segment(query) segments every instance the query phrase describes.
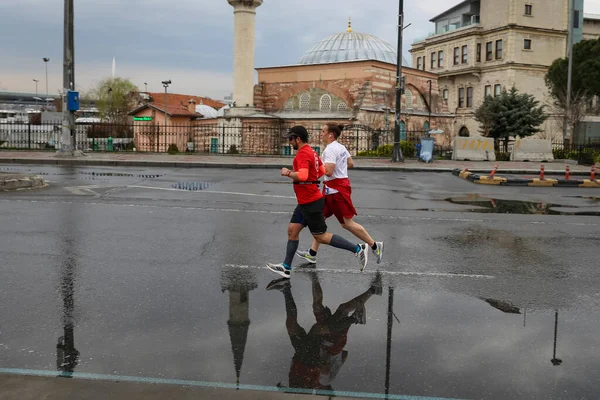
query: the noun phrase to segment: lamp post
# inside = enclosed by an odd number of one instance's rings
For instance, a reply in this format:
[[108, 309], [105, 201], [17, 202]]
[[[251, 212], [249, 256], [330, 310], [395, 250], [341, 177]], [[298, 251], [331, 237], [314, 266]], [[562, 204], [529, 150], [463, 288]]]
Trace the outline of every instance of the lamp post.
[[[50, 60], [50, 58], [44, 57], [43, 60], [45, 64], [46, 85], [46, 100], [48, 97], [48, 63]], [[47, 100], [46, 102], [46, 108], [47, 106]]]
[[35, 92], [37, 97], [38, 93], [38, 84], [39, 80], [35, 79], [32, 80], [35, 82], [36, 91]]
[[145, 88], [145, 93], [147, 93], [147, 82], [144, 82]]
[[165, 88], [165, 102], [164, 117], [165, 121], [164, 122], [165, 146], [166, 148], [167, 134], [167, 94], [168, 86], [172, 83], [171, 80], [166, 80], [161, 82], [162, 83], [164, 88]]
[[397, 65], [396, 88], [396, 103], [395, 122], [394, 143], [392, 157], [392, 162], [404, 162], [404, 159], [400, 145], [400, 134], [401, 112], [401, 97], [403, 89], [402, 68], [402, 37], [404, 26], [403, 22], [404, 18], [403, 4], [403, 0], [399, 0], [398, 36], [397, 55]]
[[431, 123], [432, 103], [432, 80], [428, 80], [429, 97], [428, 102], [428, 109], [429, 113], [428, 118], [428, 130], [432, 129], [431, 128]]

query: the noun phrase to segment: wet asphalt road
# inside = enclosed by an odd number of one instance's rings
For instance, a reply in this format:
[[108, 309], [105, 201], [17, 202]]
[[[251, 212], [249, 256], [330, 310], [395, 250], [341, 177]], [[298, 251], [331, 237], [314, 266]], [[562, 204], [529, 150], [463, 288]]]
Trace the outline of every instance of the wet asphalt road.
[[[43, 190], [0, 193], [0, 373], [34, 370], [69, 372], [224, 383], [245, 385], [290, 386], [290, 364], [295, 351], [287, 334], [284, 293], [264, 289], [277, 276], [262, 267], [267, 262], [281, 262], [285, 249], [287, 224], [295, 203], [291, 186], [273, 170], [190, 170], [115, 168], [22, 167], [0, 166], [0, 170], [42, 173], [51, 185]], [[541, 188], [480, 187], [447, 174], [407, 174], [358, 171], [351, 174], [358, 219], [377, 240], [385, 240], [385, 258], [378, 267], [371, 258], [367, 271], [359, 274], [356, 259], [344, 251], [322, 247], [316, 269], [295, 268], [290, 289], [298, 311], [298, 322], [307, 332], [314, 323], [312, 287], [319, 282], [326, 305], [334, 312], [339, 305], [367, 291], [377, 269], [381, 270], [384, 292], [366, 301], [366, 324], [348, 328], [345, 361], [330, 386], [348, 397], [362, 393], [468, 399], [599, 399], [600, 343], [597, 334], [600, 324], [598, 262], [600, 210], [597, 190]], [[327, 221], [332, 231], [351, 238], [334, 220]], [[310, 234], [302, 232], [301, 247], [309, 246]], [[203, 190], [185, 191], [177, 188], [187, 186]]]

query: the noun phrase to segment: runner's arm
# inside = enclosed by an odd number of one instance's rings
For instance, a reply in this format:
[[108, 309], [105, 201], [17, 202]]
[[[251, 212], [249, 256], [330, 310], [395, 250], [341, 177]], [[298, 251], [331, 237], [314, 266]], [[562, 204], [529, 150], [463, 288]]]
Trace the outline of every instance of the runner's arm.
[[308, 178], [308, 169], [306, 168], [302, 168], [295, 172], [286, 168], [282, 168], [281, 175], [284, 176], [290, 177], [292, 180], [297, 181], [306, 181]]
[[329, 177], [333, 176], [336, 164], [334, 163], [325, 163], [324, 166], [324, 174]]
[[353, 169], [355, 165], [353, 159], [350, 157], [348, 157], [347, 160], [347, 164], [348, 168]]

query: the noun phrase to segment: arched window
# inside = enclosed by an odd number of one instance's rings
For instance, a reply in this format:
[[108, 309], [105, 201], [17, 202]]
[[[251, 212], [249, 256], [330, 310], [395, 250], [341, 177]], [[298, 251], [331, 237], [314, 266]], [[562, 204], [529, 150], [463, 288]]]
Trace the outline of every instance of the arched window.
[[470, 135], [469, 131], [467, 127], [463, 126], [459, 131], [459, 137], [469, 137]]
[[294, 104], [293, 99], [290, 99], [286, 102], [285, 107], [285, 111], [292, 111], [294, 108]]
[[340, 102], [337, 107], [338, 111], [347, 111], [348, 109], [348, 105], [344, 102]]
[[413, 95], [411, 91], [407, 89], [405, 92], [405, 107], [408, 109], [412, 109], [413, 107]]
[[303, 111], [309, 111], [310, 109], [310, 94], [308, 93], [303, 93], [300, 97], [300, 110]]
[[332, 100], [330, 95], [326, 94], [321, 96], [320, 101], [320, 111], [323, 112], [330, 112], [332, 108]]
[[426, 134], [430, 131], [430, 125], [428, 121], [425, 121], [424, 126], [424, 130]]

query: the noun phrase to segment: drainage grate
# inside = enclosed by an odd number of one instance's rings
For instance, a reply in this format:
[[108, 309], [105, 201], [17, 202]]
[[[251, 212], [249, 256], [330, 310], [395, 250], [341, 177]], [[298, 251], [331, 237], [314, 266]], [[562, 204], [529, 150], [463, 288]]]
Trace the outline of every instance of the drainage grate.
[[192, 191], [199, 191], [207, 188], [213, 184], [206, 182], [178, 182], [180, 183], [173, 184], [172, 187], [178, 189]]

